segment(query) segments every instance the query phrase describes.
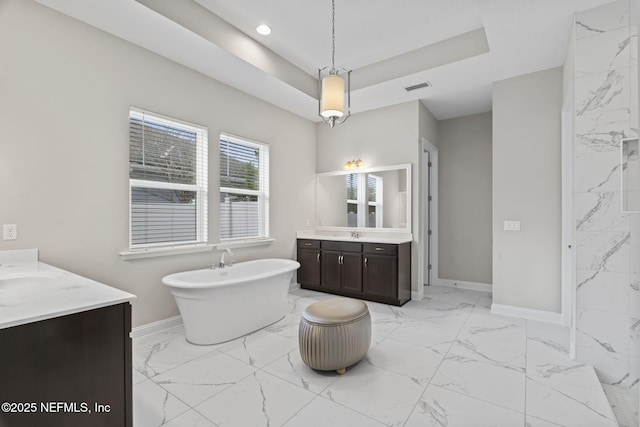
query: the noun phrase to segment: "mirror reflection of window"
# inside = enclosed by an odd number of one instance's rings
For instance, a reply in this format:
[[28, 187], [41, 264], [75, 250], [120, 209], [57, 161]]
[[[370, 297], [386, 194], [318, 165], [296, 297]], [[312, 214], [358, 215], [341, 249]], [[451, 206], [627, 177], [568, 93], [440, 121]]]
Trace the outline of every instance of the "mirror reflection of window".
[[367, 178], [367, 205], [368, 203], [367, 227], [372, 228], [378, 228], [383, 227], [383, 178], [380, 176], [369, 174]]
[[378, 228], [383, 226], [383, 178], [377, 175], [353, 173], [346, 175], [347, 215], [347, 227], [361, 227]]
[[346, 174], [347, 198], [347, 227], [358, 227], [358, 192], [359, 174]]

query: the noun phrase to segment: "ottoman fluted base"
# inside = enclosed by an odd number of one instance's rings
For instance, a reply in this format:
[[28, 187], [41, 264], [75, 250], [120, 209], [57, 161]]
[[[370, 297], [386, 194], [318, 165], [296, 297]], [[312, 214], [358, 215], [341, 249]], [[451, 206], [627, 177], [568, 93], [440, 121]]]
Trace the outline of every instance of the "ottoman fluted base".
[[370, 346], [371, 338], [371, 318], [366, 304], [361, 301], [347, 298], [335, 298], [311, 304], [303, 313], [299, 328], [299, 345], [301, 357], [305, 364], [314, 369], [321, 370], [336, 370], [339, 374], [343, 374], [346, 368], [356, 363], [365, 357]]

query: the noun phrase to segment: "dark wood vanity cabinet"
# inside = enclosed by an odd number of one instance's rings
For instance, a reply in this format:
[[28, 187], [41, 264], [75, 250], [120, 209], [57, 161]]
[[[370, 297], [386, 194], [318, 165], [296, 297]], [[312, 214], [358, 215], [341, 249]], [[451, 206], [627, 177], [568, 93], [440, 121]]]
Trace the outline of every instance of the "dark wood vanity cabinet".
[[298, 239], [298, 261], [302, 265], [298, 271], [298, 280], [303, 288], [401, 306], [410, 299], [411, 277], [410, 242], [399, 244], [382, 244], [306, 239]]
[[301, 265], [297, 272], [297, 278], [299, 283], [304, 283], [309, 286], [320, 287], [320, 241], [316, 240], [298, 239], [297, 250], [297, 257], [298, 261]]
[[321, 288], [329, 290], [355, 292], [362, 293], [362, 253], [361, 244], [357, 243], [343, 242], [323, 241], [321, 244]]
[[20, 427], [43, 426], [57, 427], [76, 426], [111, 427], [132, 427], [132, 383], [131, 308], [129, 302], [12, 327], [0, 330], [0, 379], [0, 402], [8, 402], [0, 414], [0, 426]]

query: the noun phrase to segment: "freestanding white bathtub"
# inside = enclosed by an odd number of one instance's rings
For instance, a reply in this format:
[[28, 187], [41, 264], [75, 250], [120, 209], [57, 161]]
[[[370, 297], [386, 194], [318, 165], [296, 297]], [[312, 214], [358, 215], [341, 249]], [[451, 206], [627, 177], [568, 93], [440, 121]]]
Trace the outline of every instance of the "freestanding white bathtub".
[[298, 262], [284, 259], [265, 259], [238, 263], [230, 267], [189, 271], [172, 274], [164, 277], [161, 281], [170, 288], [181, 314], [187, 340], [193, 344], [206, 345], [228, 341], [265, 327], [280, 320], [286, 313], [287, 295], [293, 272], [301, 266]]

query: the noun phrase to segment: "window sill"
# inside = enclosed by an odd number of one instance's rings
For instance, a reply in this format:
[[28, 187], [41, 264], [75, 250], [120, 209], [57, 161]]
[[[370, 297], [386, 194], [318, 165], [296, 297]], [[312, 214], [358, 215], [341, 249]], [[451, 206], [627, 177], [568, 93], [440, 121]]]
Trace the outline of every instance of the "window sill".
[[225, 241], [218, 243], [214, 245], [215, 249], [219, 250], [223, 250], [229, 248], [239, 248], [248, 247], [265, 246], [275, 242], [275, 238], [262, 238], [258, 239], [234, 240]]
[[120, 257], [125, 261], [129, 260], [149, 258], [194, 253], [212, 251], [216, 245], [208, 245], [198, 245], [174, 247], [156, 248], [150, 248], [133, 251], [124, 251], [119, 253]]

